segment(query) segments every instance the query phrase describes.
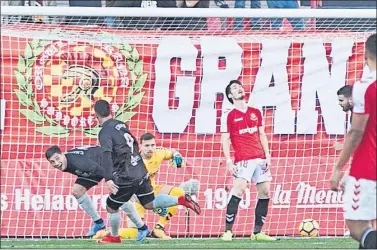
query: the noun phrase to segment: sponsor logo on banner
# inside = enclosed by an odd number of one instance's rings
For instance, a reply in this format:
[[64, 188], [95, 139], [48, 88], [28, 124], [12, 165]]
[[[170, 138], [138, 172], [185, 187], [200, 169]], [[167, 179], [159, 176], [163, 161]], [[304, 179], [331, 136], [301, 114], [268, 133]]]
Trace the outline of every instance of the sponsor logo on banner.
[[[282, 185], [280, 184], [275, 185], [275, 189], [273, 195], [273, 201], [272, 208], [288, 208], [292, 207], [301, 208], [335, 208], [342, 207], [343, 201], [343, 192], [335, 192], [328, 189], [322, 189], [318, 188], [314, 185], [307, 183], [303, 182], [299, 182], [294, 190], [284, 190]], [[292, 199], [293, 195], [296, 198]]]
[[94, 102], [101, 99], [109, 101], [115, 118], [125, 122], [132, 118], [137, 113], [132, 111], [135, 107], [139, 105], [144, 95], [142, 90], [148, 74], [143, 72], [143, 63], [136, 49], [127, 44], [120, 44], [115, 46], [106, 44], [96, 45], [81, 43], [72, 44], [67, 42], [61, 41], [54, 42], [41, 40], [33, 40], [27, 43], [23, 54], [19, 56], [17, 67], [15, 73], [18, 87], [14, 91], [21, 105], [20, 113], [36, 125], [36, 131], [48, 136], [67, 137], [72, 130], [81, 130], [86, 136], [96, 137], [100, 129], [97, 123], [93, 109]]

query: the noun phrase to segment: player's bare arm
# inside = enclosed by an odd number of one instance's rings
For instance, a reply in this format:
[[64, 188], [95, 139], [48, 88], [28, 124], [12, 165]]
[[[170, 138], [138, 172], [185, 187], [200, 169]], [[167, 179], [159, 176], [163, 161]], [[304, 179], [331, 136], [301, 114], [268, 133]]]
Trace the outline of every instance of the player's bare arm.
[[271, 159], [267, 136], [265, 132], [264, 126], [262, 126], [258, 128], [260, 141], [262, 146], [265, 153], [267, 163], [267, 167], [270, 167], [271, 165]]
[[222, 133], [221, 139], [224, 155], [226, 159], [227, 168], [229, 172], [234, 176], [236, 168], [231, 158], [230, 151], [231, 142], [230, 139], [230, 134], [228, 133]]
[[341, 142], [336, 141], [334, 144], [334, 149], [338, 151], [342, 150], [344, 145], [344, 144], [345, 143]]
[[330, 182], [331, 189], [335, 191], [339, 190], [339, 182], [342, 176], [341, 170], [342, 170], [344, 166], [349, 160], [352, 154], [361, 142], [369, 118], [369, 114], [360, 114], [354, 113], [352, 121], [351, 128], [346, 137], [343, 149], [333, 171], [332, 176]]

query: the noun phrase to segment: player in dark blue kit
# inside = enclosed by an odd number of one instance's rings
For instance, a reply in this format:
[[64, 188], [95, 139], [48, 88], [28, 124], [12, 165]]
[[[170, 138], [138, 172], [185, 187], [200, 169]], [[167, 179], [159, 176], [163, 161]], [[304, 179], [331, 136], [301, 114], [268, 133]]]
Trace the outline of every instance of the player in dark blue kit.
[[[107, 186], [108, 186], [112, 193], [117, 193], [118, 188], [114, 183], [111, 169], [107, 167], [112, 165], [109, 163], [110, 157], [106, 157], [106, 151], [99, 146], [90, 146], [74, 148], [64, 154], [58, 146], [52, 146], [47, 150], [45, 155], [47, 159], [53, 167], [64, 172], [67, 172], [77, 176], [77, 179], [75, 183], [85, 189], [85, 195], [82, 195], [78, 200], [80, 205], [95, 222], [91, 230], [92, 234], [87, 236], [92, 236], [98, 231], [105, 228], [105, 224], [98, 214], [86, 191], [95, 186], [104, 178], [105, 178]], [[127, 215], [132, 222], [141, 230], [147, 228], [145, 224], [138, 214], [134, 203], [130, 201], [123, 204], [121, 208]], [[137, 241], [142, 241], [146, 236], [141, 234], [137, 239]], [[95, 219], [96, 217], [101, 219]]]
[[[148, 172], [139, 152], [138, 144], [135, 138], [131, 133], [127, 125], [120, 121], [112, 118], [110, 110], [110, 105], [106, 100], [101, 100], [96, 102], [94, 107], [97, 118], [102, 128], [99, 134], [99, 141], [102, 147], [105, 151], [106, 157], [111, 154], [111, 159], [107, 162], [108, 172], [112, 166], [111, 172], [113, 175], [113, 182], [119, 190], [116, 193], [112, 192], [107, 201], [107, 209], [110, 215], [111, 234], [99, 241], [101, 243], [115, 243], [122, 242], [119, 235], [120, 217], [118, 209], [135, 194], [144, 208], [150, 210], [160, 208], [165, 208], [178, 205], [182, 205], [193, 210], [200, 215], [200, 206], [188, 195], [178, 197], [162, 194], [155, 196]], [[147, 228], [139, 231], [139, 235], [143, 235], [147, 236], [151, 231]]]

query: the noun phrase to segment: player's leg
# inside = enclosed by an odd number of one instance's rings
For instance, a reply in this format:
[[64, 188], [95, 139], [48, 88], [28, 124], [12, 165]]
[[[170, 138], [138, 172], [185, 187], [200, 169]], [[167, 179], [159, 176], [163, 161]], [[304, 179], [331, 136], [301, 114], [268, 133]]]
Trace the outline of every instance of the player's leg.
[[[119, 209], [123, 203], [118, 200], [111, 198], [111, 196], [116, 196], [112, 194], [107, 198], [106, 204], [107, 204], [106, 208], [108, 213], [108, 219], [110, 223], [110, 234], [105, 237], [104, 238], [97, 241], [97, 243], [107, 244], [112, 243], [122, 243], [121, 239], [119, 235], [119, 230], [121, 219]], [[117, 194], [122, 190], [120, 189], [119, 189]]]
[[[144, 216], [145, 214], [144, 209], [139, 203], [135, 203], [133, 199], [132, 199], [122, 205], [121, 208], [126, 214], [127, 216], [127, 228], [122, 228], [119, 230], [119, 234], [122, 239], [137, 239], [139, 230], [147, 230], [148, 228], [143, 221]], [[105, 229], [104, 230], [98, 231], [95, 236], [92, 237], [95, 239], [102, 239], [108, 235], [110, 234], [110, 230]]]
[[255, 220], [253, 233], [251, 237], [252, 240], [265, 241], [272, 241], [276, 240], [276, 239], [267, 235], [262, 232], [262, 229], [268, 213], [268, 207], [270, 199], [270, 188], [272, 177], [269, 169], [267, 169], [266, 161], [262, 159], [257, 159], [253, 161], [256, 165], [255, 171], [253, 175], [253, 180], [256, 185], [257, 190], [258, 198], [257, 204], [255, 210]]
[[[139, 203], [135, 195], [131, 199], [122, 205], [121, 208], [127, 215], [126, 223], [127, 227], [119, 229], [119, 236], [123, 239], [138, 239], [138, 235], [140, 230], [149, 230], [143, 221], [145, 214], [145, 210]], [[98, 232], [93, 238], [96, 239], [102, 239], [109, 235], [110, 231], [105, 229]], [[146, 232], [142, 234], [150, 234]], [[145, 236], [141, 237], [142, 238]]]
[[273, 241], [277, 239], [272, 237], [271, 237], [262, 232], [262, 229], [268, 214], [268, 209], [270, 198], [270, 181], [264, 181], [266, 182], [259, 183], [255, 186], [257, 187], [258, 199], [257, 204], [255, 210], [255, 215], [254, 228], [253, 233], [251, 237], [252, 240], [263, 241]]
[[360, 242], [359, 249], [377, 249], [376, 237], [377, 235], [376, 231], [373, 227], [371, 221], [365, 221], [359, 220], [361, 221], [353, 220], [346, 220], [347, 225], [350, 230], [350, 236], [357, 241]]
[[102, 178], [98, 177], [94, 177], [90, 179], [81, 177], [78, 177], [72, 189], [72, 194], [77, 200], [81, 208], [90, 216], [94, 223], [90, 230], [87, 234], [87, 236], [91, 237], [95, 235], [99, 231], [105, 228], [105, 224], [103, 220], [100, 216], [95, 206], [87, 193], [88, 190], [94, 186], [95, 186], [100, 182]]
[[263, 225], [267, 217], [268, 209], [268, 205], [270, 201], [270, 189], [272, 177], [270, 171], [267, 167], [266, 161], [262, 159], [255, 159], [254, 162], [256, 166], [253, 176], [253, 180], [256, 184], [258, 196], [258, 200], [255, 209], [254, 231], [251, 237], [252, 240], [269, 241], [277, 240], [276, 239], [267, 235], [262, 232]]
[[254, 171], [255, 166], [251, 165], [251, 161], [242, 161], [237, 163], [237, 170], [236, 177], [234, 182], [233, 191], [232, 195], [228, 203], [226, 213], [225, 229], [225, 233], [220, 237], [224, 241], [231, 241], [233, 236], [232, 231], [236, 216], [238, 212], [239, 205], [248, 183], [251, 181], [252, 175]]
[[[135, 238], [139, 241], [146, 237], [149, 233], [149, 230], [145, 223], [144, 223], [142, 218], [146, 217], [145, 216], [145, 211], [143, 207], [138, 203], [137, 203], [129, 201], [125, 203], [124, 203], [121, 208], [126, 214], [130, 222], [131, 225], [131, 222], [133, 226], [132, 235]], [[142, 236], [141, 238], [138, 238], [138, 235], [139, 231], [145, 231], [142, 235], [146, 234], [146, 236]], [[126, 233], [123, 231], [122, 229], [122, 233]]]
[[[138, 227], [128, 216], [126, 222], [127, 228], [121, 228], [119, 233], [122, 239], [136, 239], [138, 235]], [[134, 195], [129, 202], [133, 202], [134, 206], [135, 206], [137, 215], [143, 220], [145, 217], [145, 210], [135, 195]]]
[[154, 191], [149, 178], [144, 180], [142, 184], [140, 185], [139, 189], [136, 193], [137, 196], [144, 208], [148, 210], [160, 209], [164, 209], [172, 206], [181, 205], [191, 209], [200, 215], [200, 208], [198, 204], [194, 201], [190, 195], [186, 195], [178, 197], [173, 196], [164, 194], [160, 194], [156, 196], [154, 195]]
[[376, 249], [377, 245], [376, 241], [377, 235], [376, 229], [372, 226], [372, 221], [376, 219], [376, 182], [374, 181], [362, 179], [356, 180], [353, 176], [348, 176], [345, 181], [344, 196], [344, 216], [352, 238], [358, 241], [361, 249]]
[[[164, 216], [160, 216], [158, 223], [157, 223], [152, 231], [152, 236], [162, 239], [171, 239], [171, 237], [165, 234], [165, 227], [169, 220], [176, 214], [178, 210], [178, 206], [172, 206], [167, 209], [167, 214]], [[154, 187], [155, 193], [156, 195], [161, 194], [166, 194], [177, 197], [180, 197], [185, 195], [185, 193], [183, 189], [178, 187], [174, 187], [169, 185], [158, 185]]]
[[225, 231], [221, 238], [224, 241], [231, 241], [233, 236], [232, 231], [236, 216], [238, 212], [239, 204], [241, 200], [247, 186], [248, 182], [246, 179], [242, 178], [236, 178], [234, 183], [232, 196], [231, 197], [227, 205], [226, 214], [225, 227]]
[[[119, 235], [119, 230], [121, 219], [119, 209], [122, 205], [129, 201], [132, 196], [137, 188], [137, 186], [133, 185], [127, 186], [121, 186], [116, 194], [110, 194], [106, 202], [107, 206], [106, 208], [109, 214], [109, 218], [111, 230], [110, 235], [96, 242], [100, 243], [121, 243], [121, 239]], [[138, 241], [143, 241], [150, 232], [147, 226], [145, 225], [138, 231], [143, 233], [143, 237], [137, 238]]]

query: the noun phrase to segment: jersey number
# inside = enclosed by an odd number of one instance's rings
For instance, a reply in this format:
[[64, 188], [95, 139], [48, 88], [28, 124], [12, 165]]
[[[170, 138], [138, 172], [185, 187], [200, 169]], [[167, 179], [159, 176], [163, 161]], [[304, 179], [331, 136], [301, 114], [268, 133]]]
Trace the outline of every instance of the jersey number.
[[133, 157], [134, 151], [134, 139], [129, 133], [125, 133], [124, 136], [125, 139], [128, 146], [130, 147], [131, 151], [131, 164], [134, 166], [138, 165], [137, 164], [137, 159], [136, 161], [134, 155]]
[[125, 139], [127, 144], [131, 149], [131, 152], [133, 155], [134, 151], [134, 140], [132, 136], [128, 133], [125, 133], [124, 136]]

